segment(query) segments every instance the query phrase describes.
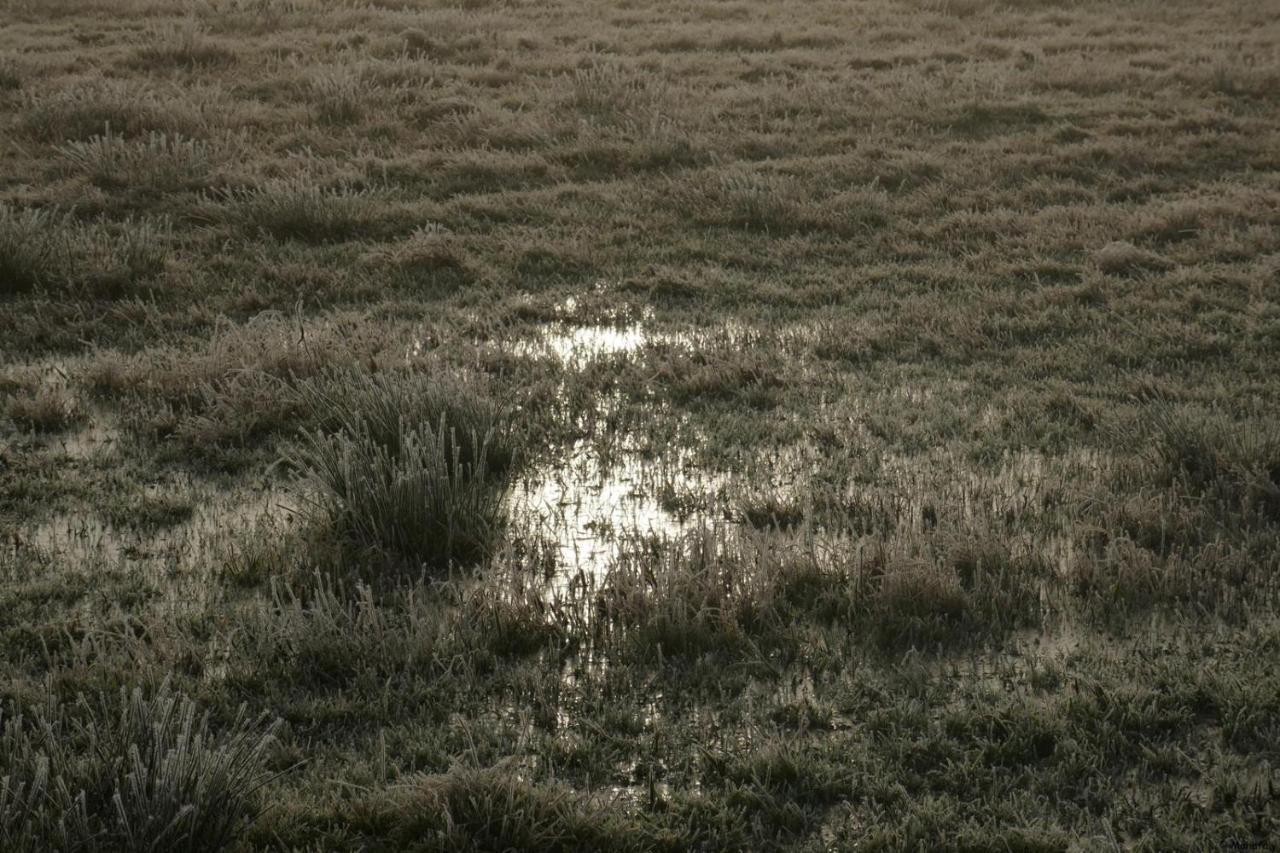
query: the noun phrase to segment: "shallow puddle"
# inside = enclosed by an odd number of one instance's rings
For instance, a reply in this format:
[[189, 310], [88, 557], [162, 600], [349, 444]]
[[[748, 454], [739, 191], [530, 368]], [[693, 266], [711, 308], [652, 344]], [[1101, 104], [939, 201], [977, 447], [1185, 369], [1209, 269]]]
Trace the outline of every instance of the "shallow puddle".
[[613, 462], [606, 462], [588, 442], [580, 441], [556, 462], [537, 469], [514, 489], [508, 506], [512, 519], [524, 534], [549, 545], [554, 563], [550, 586], [557, 592], [569, 592], [576, 584], [598, 585], [625, 541], [651, 536], [678, 536], [706, 513], [711, 497], [712, 479], [682, 461], [645, 459], [635, 453], [622, 453]]
[[994, 466], [980, 466], [947, 451], [910, 456], [879, 453], [866, 478], [851, 478], [847, 469], [834, 482], [826, 479], [831, 461], [818, 448], [794, 445], [761, 455], [731, 474], [698, 467], [689, 452], [654, 458], [627, 450], [605, 460], [591, 443], [582, 440], [562, 456], [532, 471], [514, 490], [508, 506], [517, 534], [539, 545], [551, 591], [567, 598], [598, 587], [621, 553], [645, 538], [675, 539], [705, 527], [758, 527], [765, 534], [805, 541], [805, 547], [833, 557], [861, 550], [870, 540], [914, 554], [922, 549], [940, 556], [960, 542], [982, 542], [993, 536], [1006, 542], [1014, 555], [1036, 555], [1063, 575], [1070, 574], [1081, 556], [1077, 500], [1065, 500], [1103, 477], [1109, 463], [1100, 453], [1084, 450], [1053, 457], [1030, 451], [1010, 454]]
[[579, 370], [602, 358], [636, 351], [649, 339], [643, 324], [637, 323], [621, 326], [573, 326], [557, 323], [543, 327], [536, 338], [516, 342], [512, 349], [516, 355], [535, 358], [553, 359], [568, 369]]

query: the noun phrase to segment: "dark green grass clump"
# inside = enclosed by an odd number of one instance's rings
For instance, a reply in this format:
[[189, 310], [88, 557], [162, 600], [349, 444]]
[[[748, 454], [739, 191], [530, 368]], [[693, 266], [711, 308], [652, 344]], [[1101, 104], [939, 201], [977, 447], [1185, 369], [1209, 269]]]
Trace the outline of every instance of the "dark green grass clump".
[[1148, 421], [1152, 439], [1149, 444], [1148, 462], [1153, 478], [1162, 485], [1179, 487], [1191, 496], [1209, 502], [1226, 514], [1253, 520], [1280, 521], [1280, 432], [1265, 427], [1232, 425], [1214, 416], [1180, 412], [1165, 404], [1155, 404], [1150, 409]]
[[556, 851], [639, 850], [652, 848], [637, 837], [635, 823], [618, 810], [584, 797], [564, 785], [530, 784], [503, 770], [455, 770], [442, 774], [418, 776], [372, 806], [364, 821], [378, 827], [377, 835], [394, 838], [396, 849], [410, 851]]
[[45, 211], [16, 209], [6, 205], [0, 205], [0, 297], [18, 294], [31, 290], [54, 274], [57, 260], [53, 235], [58, 227], [56, 219]]
[[38, 290], [60, 290], [94, 298], [114, 298], [127, 294], [137, 283], [153, 278], [163, 271], [167, 254], [168, 223], [162, 220], [127, 220], [117, 223], [78, 221], [69, 214], [53, 209], [19, 208], [0, 203], [0, 298], [23, 295]]
[[331, 190], [300, 182], [278, 181], [251, 189], [229, 191], [217, 200], [226, 205], [225, 217], [252, 235], [265, 234], [277, 240], [312, 244], [339, 243], [358, 237], [370, 225], [372, 203], [368, 193], [346, 190]]
[[240, 716], [226, 732], [211, 732], [208, 717], [198, 716], [195, 703], [165, 685], [148, 698], [141, 689], [122, 693], [118, 708], [85, 700], [65, 705], [54, 700], [28, 716], [10, 711], [0, 734], [0, 847], [9, 852], [119, 850], [218, 851], [230, 848], [259, 814], [258, 791], [270, 776], [263, 770], [274, 727]]
[[477, 561], [490, 551], [501, 527], [504, 478], [515, 455], [495, 405], [460, 385], [415, 374], [383, 374], [365, 378], [349, 373], [327, 391], [302, 391], [313, 420], [321, 426], [315, 432], [304, 432], [298, 449], [291, 458], [318, 491], [316, 511], [344, 537], [360, 545], [381, 549], [437, 569]]

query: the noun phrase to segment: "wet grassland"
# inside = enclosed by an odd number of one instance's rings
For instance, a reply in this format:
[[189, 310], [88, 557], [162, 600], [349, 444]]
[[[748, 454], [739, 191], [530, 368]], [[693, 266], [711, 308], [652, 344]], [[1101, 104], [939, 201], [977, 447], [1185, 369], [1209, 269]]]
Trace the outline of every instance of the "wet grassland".
[[1280, 835], [1280, 617], [1280, 6], [1267, 2], [768, 2], [312, 0], [0, 0], [0, 849], [498, 850], [1263, 849]]

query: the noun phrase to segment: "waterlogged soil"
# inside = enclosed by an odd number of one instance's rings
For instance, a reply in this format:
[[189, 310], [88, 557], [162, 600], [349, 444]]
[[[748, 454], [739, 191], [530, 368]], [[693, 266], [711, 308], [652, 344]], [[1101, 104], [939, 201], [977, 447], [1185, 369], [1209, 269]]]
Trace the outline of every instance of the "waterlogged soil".
[[[706, 452], [714, 441], [671, 408], [654, 408], [651, 419], [675, 422], [681, 440], [655, 447], [640, 424], [601, 440], [597, 426], [628, 403], [605, 394], [593, 401], [597, 421], [583, 425], [587, 435], [545, 452], [512, 486], [507, 501], [510, 536], [541, 552], [549, 596], [599, 587], [623, 550], [647, 539], [677, 540], [695, 531], [759, 528], [802, 529], [816, 550], [856, 548], [865, 535], [890, 543], [941, 528], [956, 531], [1004, 528], [1020, 550], [1038, 555], [1064, 573], [1070, 571], [1084, 533], [1064, 495], [1102, 486], [1113, 465], [1105, 452], [1084, 448], [1053, 455], [1035, 451], [1006, 452], [999, 461], [979, 464], [962, 453], [939, 448], [912, 454], [878, 448], [855, 454], [804, 439], [729, 458]], [[247, 536], [262, 522], [291, 523], [308, 496], [287, 481], [232, 488], [182, 478], [142, 487], [139, 500], [188, 503], [192, 511], [170, 524], [143, 526], [105, 519], [88, 506], [19, 526], [16, 541], [68, 561], [93, 560], [188, 576], [219, 538]], [[652, 312], [622, 309], [594, 324], [579, 321], [583, 307], [573, 296], [553, 306], [554, 318], [501, 344], [511, 356], [556, 368], [564, 390], [608, 358], [639, 362], [652, 347], [694, 353], [716, 347], [749, 349], [760, 344], [762, 332], [740, 322], [684, 330], [657, 322]], [[126, 434], [108, 413], [89, 407], [74, 429], [46, 440], [47, 450], [73, 463], [108, 468], [121, 461]], [[964, 394], [963, 381], [944, 385], [910, 383], [873, 390], [844, 402], [833, 426], [867, 444], [866, 414], [887, 405], [908, 409], [933, 406], [939, 393]], [[14, 380], [67, 391], [89, 359], [34, 362], [9, 371]], [[767, 344], [791, 349], [812, 345], [822, 331], [818, 325], [800, 324], [770, 330]], [[428, 337], [411, 338], [404, 355], [411, 364], [435, 345]], [[814, 420], [833, 424], [821, 406]]]
[[[1053, 455], [1031, 450], [1007, 452], [996, 462], [982, 463], [942, 447], [915, 454], [876, 450], [854, 459], [804, 440], [736, 460], [732, 469], [707, 466], [698, 452], [706, 438], [688, 430], [679, 448], [657, 452], [637, 432], [612, 436], [606, 447], [588, 438], [556, 451], [517, 482], [508, 501], [513, 534], [541, 545], [551, 594], [593, 589], [603, 582], [622, 550], [655, 538], [673, 541], [691, 533], [740, 528], [800, 529], [814, 551], [856, 549], [865, 536], [881, 545], [912, 541], [939, 528], [953, 535], [980, 535], [999, 528], [1011, 540], [1013, 552], [1035, 556], [1064, 576], [1071, 572], [1088, 529], [1080, 521], [1079, 501], [1065, 498], [1104, 488], [1114, 466], [1108, 454], [1094, 448], [1079, 448]], [[658, 343], [696, 350], [707, 336], [749, 342], [753, 332], [741, 324], [713, 332], [653, 331], [644, 320], [616, 325], [582, 325], [556, 320], [510, 345], [513, 354], [557, 363], [572, 375], [609, 356], [636, 357], [643, 347]], [[900, 400], [903, 406], [929, 405], [936, 393], [930, 386], [906, 385], [876, 393], [881, 399], [864, 403]], [[853, 433], [863, 407], [856, 401], [845, 410]], [[797, 327], [785, 337], [804, 340], [807, 331]], [[601, 409], [617, 404], [602, 397]]]
[[656, 461], [625, 452], [605, 461], [589, 441], [575, 444], [553, 463], [538, 468], [514, 488], [509, 504], [513, 525], [525, 535], [548, 545], [553, 564], [552, 591], [564, 592], [569, 585], [583, 584], [592, 589], [602, 580], [623, 544], [647, 537], [674, 538], [706, 520], [708, 508], [676, 504], [671, 496], [679, 492], [703, 494], [712, 486], [710, 478], [680, 458]]

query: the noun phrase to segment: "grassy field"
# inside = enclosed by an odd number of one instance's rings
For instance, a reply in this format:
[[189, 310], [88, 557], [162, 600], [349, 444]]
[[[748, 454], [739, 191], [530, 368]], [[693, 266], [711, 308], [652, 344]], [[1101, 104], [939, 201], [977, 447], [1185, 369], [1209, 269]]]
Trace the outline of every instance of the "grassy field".
[[380, 850], [1263, 850], [1280, 841], [1280, 2], [1023, 0], [706, 0], [457, 0], [0, 0], [0, 850]]

